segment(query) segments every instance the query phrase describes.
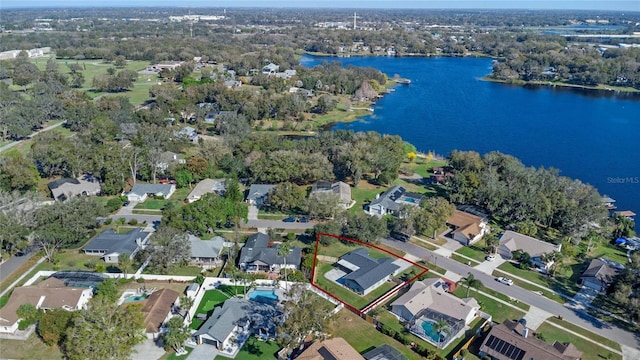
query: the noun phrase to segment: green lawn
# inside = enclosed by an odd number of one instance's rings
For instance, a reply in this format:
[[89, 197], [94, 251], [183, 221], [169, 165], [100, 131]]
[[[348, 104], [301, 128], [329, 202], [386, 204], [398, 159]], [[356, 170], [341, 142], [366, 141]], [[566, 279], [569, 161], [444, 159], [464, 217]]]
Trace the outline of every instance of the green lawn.
[[476, 260], [476, 261], [481, 262], [485, 261], [485, 256], [488, 255], [484, 252], [485, 244], [483, 238], [472, 246], [465, 246], [457, 250], [456, 253], [463, 255]]
[[[275, 341], [261, 341], [252, 335], [246, 342], [235, 358], [237, 360], [252, 360], [273, 359], [277, 359], [277, 353], [280, 349], [280, 348]], [[221, 360], [225, 360], [229, 358], [218, 355], [215, 359]]]
[[[505, 262], [497, 268], [508, 274], [512, 274], [553, 290], [568, 296], [572, 296], [579, 291], [579, 286], [576, 284], [580, 274], [580, 264], [575, 264], [563, 267], [562, 272], [558, 272], [555, 277], [551, 278], [537, 272], [536, 271], [520, 269], [516, 264], [509, 262]], [[557, 302], [564, 303], [565, 299], [560, 296], [553, 294], [546, 290], [542, 290], [544, 295]], [[541, 289], [533, 285], [520, 281], [517, 279], [513, 279], [518, 285], [533, 291], [541, 291]], [[503, 276], [505, 273], [496, 273], [496, 276]]]
[[607, 243], [605, 244], [601, 244], [590, 253], [591, 257], [596, 258], [603, 257], [613, 261], [615, 261], [623, 265], [629, 263], [625, 253], [622, 249], [624, 248], [614, 246], [614, 245]]
[[616, 342], [602, 336], [596, 334], [592, 332], [588, 331], [581, 327], [565, 321], [558, 319], [555, 317], [550, 317], [545, 321], [557, 324], [572, 331], [580, 334], [596, 341], [602, 344], [618, 350], [620, 350], [620, 345]]
[[[584, 339], [564, 331], [545, 322], [537, 329], [537, 333], [542, 334], [547, 342], [551, 344], [555, 341], [564, 342], [571, 342], [579, 350], [583, 352], [582, 359], [585, 360], [592, 360], [611, 359], [620, 360], [623, 358], [619, 355], [611, 352], [590, 341]], [[583, 329], [581, 333], [594, 340], [600, 342], [599, 339], [606, 340], [599, 336], [588, 332], [585, 334]], [[619, 345], [614, 348], [619, 349]], [[561, 324], [565, 326], [566, 322]]]
[[376, 195], [381, 193], [387, 190], [387, 187], [378, 186], [370, 184], [364, 180], [359, 183], [357, 187], [352, 187], [351, 191], [352, 199], [356, 201], [355, 205], [349, 210], [353, 213], [363, 210], [363, 205], [368, 204], [371, 200], [375, 199]]
[[[481, 307], [481, 310], [491, 315], [494, 322], [502, 323], [505, 319], [516, 320], [522, 318], [525, 314], [525, 312], [517, 310], [511, 307], [476, 292], [472, 289], [469, 296], [475, 298], [479, 303]], [[460, 286], [452, 293], [460, 298], [466, 297], [466, 288]]]
[[383, 344], [387, 344], [393, 347], [399, 351], [410, 360], [417, 360], [422, 358], [408, 347], [376, 330], [372, 324], [359, 317], [349, 310], [344, 309], [337, 313], [329, 327], [329, 332], [335, 336], [343, 338], [361, 354]]
[[175, 352], [171, 350], [161, 357], [160, 360], [185, 360], [193, 350], [193, 348], [188, 347], [184, 347], [187, 352], [188, 353], [180, 356], [177, 356]]
[[201, 326], [204, 321], [196, 318], [197, 314], [206, 314], [209, 316], [210, 314], [216, 306], [221, 304], [225, 301], [231, 296], [218, 290], [206, 290], [205, 293], [194, 314], [194, 317], [190, 325], [190, 328], [196, 330]]
[[466, 264], [471, 263], [471, 266], [474, 266], [478, 264], [478, 262], [474, 260], [470, 260], [455, 253], [453, 253], [450, 258], [461, 263]]
[[343, 301], [358, 309], [362, 309], [367, 305], [390, 290], [396, 285], [392, 282], [387, 282], [382, 285], [365, 296], [361, 296], [350, 290], [329, 280], [324, 277], [324, 274], [333, 268], [333, 263], [324, 263], [320, 262], [317, 271], [315, 280], [317, 285]]
[[57, 346], [48, 346], [41, 341], [37, 334], [34, 333], [25, 341], [0, 339], [0, 356], [4, 359], [48, 359], [52, 360], [63, 359], [62, 354]]

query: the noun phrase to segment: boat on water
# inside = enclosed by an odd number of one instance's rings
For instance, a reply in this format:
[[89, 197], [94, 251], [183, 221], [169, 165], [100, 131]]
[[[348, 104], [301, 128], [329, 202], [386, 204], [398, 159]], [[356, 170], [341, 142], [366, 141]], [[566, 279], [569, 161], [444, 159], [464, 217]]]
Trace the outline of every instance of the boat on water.
[[395, 81], [398, 83], [402, 84], [406, 84], [407, 85], [411, 84], [411, 80], [409, 79], [396, 79]]

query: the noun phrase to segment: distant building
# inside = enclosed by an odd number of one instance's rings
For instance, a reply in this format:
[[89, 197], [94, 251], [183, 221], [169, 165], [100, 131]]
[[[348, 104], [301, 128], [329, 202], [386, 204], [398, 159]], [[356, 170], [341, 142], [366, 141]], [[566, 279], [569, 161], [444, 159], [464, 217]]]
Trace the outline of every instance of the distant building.
[[225, 190], [225, 179], [204, 179], [200, 181], [188, 195], [186, 199], [187, 202], [190, 203], [200, 200], [200, 198], [206, 194], [211, 193], [215, 193], [219, 195], [223, 195]]
[[376, 196], [376, 199], [373, 200], [365, 211], [370, 215], [382, 216], [387, 214], [400, 215], [400, 211], [403, 205], [414, 206], [419, 206], [426, 198], [425, 196], [420, 194], [409, 192], [402, 186], [396, 185], [383, 193]]
[[279, 65], [277, 65], [273, 63], [269, 63], [269, 64], [263, 67], [262, 69], [262, 73], [265, 74], [269, 75], [274, 74], [279, 71]]
[[352, 201], [351, 194], [351, 187], [347, 184], [341, 181], [333, 183], [326, 181], [318, 181], [312, 185], [310, 196], [316, 195], [329, 194], [333, 194], [337, 196], [338, 201], [338, 205], [342, 208], [347, 208], [351, 205]]

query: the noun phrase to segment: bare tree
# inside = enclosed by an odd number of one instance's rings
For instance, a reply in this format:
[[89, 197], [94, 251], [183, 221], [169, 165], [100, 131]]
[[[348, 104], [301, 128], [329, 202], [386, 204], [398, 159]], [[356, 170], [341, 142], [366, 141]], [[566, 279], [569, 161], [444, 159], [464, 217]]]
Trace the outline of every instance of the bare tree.
[[37, 247], [43, 251], [48, 262], [53, 263], [54, 261], [55, 255], [61, 246], [63, 242], [61, 240], [49, 239], [35, 234], [34, 239], [34, 243]]

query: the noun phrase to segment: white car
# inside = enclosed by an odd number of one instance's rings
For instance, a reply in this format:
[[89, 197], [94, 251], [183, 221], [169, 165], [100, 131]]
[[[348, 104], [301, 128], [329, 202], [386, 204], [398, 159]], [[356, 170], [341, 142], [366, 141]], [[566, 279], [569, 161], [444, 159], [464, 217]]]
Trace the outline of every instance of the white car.
[[492, 255], [494, 254], [490, 255], [489, 255], [485, 257], [485, 260], [492, 262], [493, 261], [496, 259], [496, 255]]
[[495, 280], [501, 283], [509, 286], [513, 285], [513, 281], [511, 279], [504, 277], [499, 277]]

